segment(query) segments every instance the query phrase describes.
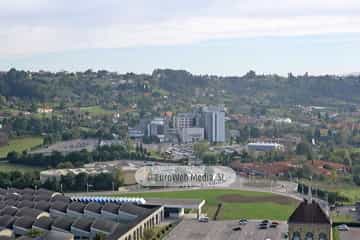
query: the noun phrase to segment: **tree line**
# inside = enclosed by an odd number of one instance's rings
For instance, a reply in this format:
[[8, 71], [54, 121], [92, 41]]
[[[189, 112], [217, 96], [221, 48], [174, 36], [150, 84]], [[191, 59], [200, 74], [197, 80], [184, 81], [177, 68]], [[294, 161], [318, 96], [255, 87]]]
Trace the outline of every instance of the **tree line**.
[[135, 151], [129, 150], [126, 146], [120, 145], [103, 145], [105, 146], [100, 146], [91, 152], [87, 151], [86, 149], [79, 151], [72, 152], [68, 154], [63, 154], [59, 152], [55, 151], [49, 155], [41, 154], [31, 154], [24, 152], [20, 154], [13, 151], [9, 153], [5, 159], [10, 163], [16, 164], [20, 164], [30, 166], [44, 167], [51, 168], [62, 167], [66, 164], [72, 167], [80, 167], [87, 163], [96, 162], [117, 160], [121, 159], [140, 160], [152, 160], [149, 152], [145, 149], [141, 147], [136, 147]]

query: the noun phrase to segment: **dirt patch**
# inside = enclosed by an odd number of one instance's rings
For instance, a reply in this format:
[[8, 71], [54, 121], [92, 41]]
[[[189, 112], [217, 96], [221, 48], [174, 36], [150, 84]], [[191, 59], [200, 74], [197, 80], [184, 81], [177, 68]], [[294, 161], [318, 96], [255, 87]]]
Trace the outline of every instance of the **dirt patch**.
[[219, 197], [218, 196], [218, 200], [223, 202], [230, 203], [253, 203], [266, 202], [270, 202], [285, 205], [293, 204], [297, 204], [299, 202], [296, 200], [288, 197], [276, 195], [268, 196], [244, 196], [233, 194], [229, 194], [227, 195], [223, 195]]

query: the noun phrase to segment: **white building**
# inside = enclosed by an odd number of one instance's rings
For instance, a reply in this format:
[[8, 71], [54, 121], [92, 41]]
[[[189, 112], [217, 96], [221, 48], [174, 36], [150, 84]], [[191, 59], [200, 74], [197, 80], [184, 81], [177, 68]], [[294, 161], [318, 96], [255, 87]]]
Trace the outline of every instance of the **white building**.
[[38, 108], [37, 111], [39, 113], [52, 113], [53, 111], [53, 109], [51, 108]]
[[291, 124], [292, 122], [293, 121], [289, 118], [280, 118], [273, 120], [276, 122], [274, 123], [285, 124]]
[[283, 151], [284, 149], [284, 145], [276, 143], [256, 142], [254, 143], [248, 143], [248, 145], [247, 146], [249, 151], [266, 151], [264, 152], [273, 151]]
[[177, 130], [180, 137], [181, 142], [184, 143], [191, 143], [203, 140], [204, 138], [204, 128], [182, 128]]
[[207, 108], [203, 108], [203, 122], [205, 130], [205, 137], [208, 141], [213, 142], [225, 142], [225, 112], [219, 107], [205, 107]]

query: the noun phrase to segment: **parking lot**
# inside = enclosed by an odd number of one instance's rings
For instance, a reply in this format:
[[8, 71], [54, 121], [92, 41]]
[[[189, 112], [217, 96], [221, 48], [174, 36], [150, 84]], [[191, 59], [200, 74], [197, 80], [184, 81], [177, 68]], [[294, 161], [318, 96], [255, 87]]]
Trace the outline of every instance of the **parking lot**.
[[340, 234], [340, 239], [343, 240], [359, 240], [360, 238], [360, 228], [352, 228], [351, 226], [350, 230], [346, 231], [342, 231], [338, 234]]
[[[176, 226], [174, 230], [168, 235], [167, 240], [213, 240], [217, 239], [240, 240], [266, 240], [264, 239], [278, 240], [285, 239], [284, 235], [287, 231], [288, 228], [286, 223], [282, 222], [275, 228], [262, 229], [258, 229], [259, 221], [251, 221], [243, 226], [239, 225], [238, 221], [210, 221], [206, 223], [202, 223], [195, 220], [183, 220], [180, 224]], [[233, 229], [240, 226], [242, 230], [234, 231]]]

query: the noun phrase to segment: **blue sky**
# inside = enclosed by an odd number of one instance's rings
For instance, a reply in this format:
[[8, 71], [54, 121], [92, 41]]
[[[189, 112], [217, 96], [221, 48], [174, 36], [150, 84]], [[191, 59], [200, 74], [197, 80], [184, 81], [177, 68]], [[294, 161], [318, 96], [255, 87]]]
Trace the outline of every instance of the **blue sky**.
[[312, 74], [337, 73], [342, 74], [360, 71], [360, 1], [356, 0], [201, 0], [194, 1], [190, 0], [90, 0], [1, 0], [0, 5], [0, 69], [6, 70], [12, 67], [29, 70], [48, 70], [55, 71], [64, 70], [75, 71], [89, 69], [107, 69], [111, 71], [149, 73], [155, 68], [168, 68], [185, 69], [195, 73], [205, 74], [240, 75], [252, 69], [260, 73], [278, 73], [284, 75], [289, 72], [300, 74], [307, 72]]

